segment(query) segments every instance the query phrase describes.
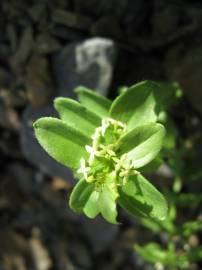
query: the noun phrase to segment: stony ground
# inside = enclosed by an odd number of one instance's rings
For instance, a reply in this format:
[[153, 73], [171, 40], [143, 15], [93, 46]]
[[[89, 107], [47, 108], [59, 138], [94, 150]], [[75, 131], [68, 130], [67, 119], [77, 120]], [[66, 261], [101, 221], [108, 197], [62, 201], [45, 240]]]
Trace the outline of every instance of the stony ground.
[[200, 1], [130, 0], [73, 0], [31, 1], [1, 0], [0, 7], [0, 152], [0, 270], [69, 270], [92, 269], [107, 270], [154, 269], [142, 261], [133, 250], [134, 242], [141, 242], [143, 233], [146, 240], [150, 238], [149, 231], [142, 229], [137, 220], [120, 212], [120, 219], [124, 223], [120, 226], [113, 226], [106, 223], [101, 219], [90, 220], [74, 214], [68, 207], [68, 197], [74, 181], [70, 172], [47, 156], [37, 143], [33, 135], [32, 121], [44, 115], [54, 115], [52, 101], [55, 96], [64, 96], [75, 97], [73, 90], [77, 85], [84, 85], [112, 98], [116, 96], [118, 87], [132, 84], [142, 79], [165, 80], [177, 80], [184, 89], [185, 96], [181, 105], [172, 111], [173, 117], [179, 128], [182, 137], [191, 138], [196, 163], [200, 163], [202, 152], [201, 134], [202, 126], [200, 119], [202, 111], [202, 46], [202, 5]]

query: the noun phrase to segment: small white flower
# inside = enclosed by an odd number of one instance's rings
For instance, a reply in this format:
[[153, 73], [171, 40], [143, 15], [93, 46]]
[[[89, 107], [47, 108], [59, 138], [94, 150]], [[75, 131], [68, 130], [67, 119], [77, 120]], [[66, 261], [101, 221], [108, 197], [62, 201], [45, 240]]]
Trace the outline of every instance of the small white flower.
[[104, 136], [105, 132], [109, 125], [109, 122], [107, 120], [103, 119], [102, 120], [101, 132], [102, 136]]
[[98, 151], [92, 147], [88, 145], [85, 146], [86, 151], [90, 154], [89, 160], [89, 164], [91, 165], [93, 161], [95, 156], [100, 156], [100, 155], [99, 151]]
[[92, 136], [91, 138], [94, 140], [97, 140], [100, 136], [101, 131], [102, 131], [101, 127], [97, 127], [99, 128], [96, 128], [95, 132]]
[[83, 157], [81, 160], [81, 166], [79, 170], [76, 172], [83, 174], [83, 175], [85, 179], [86, 181], [88, 177], [88, 172], [90, 171], [90, 167], [86, 167], [86, 163]]

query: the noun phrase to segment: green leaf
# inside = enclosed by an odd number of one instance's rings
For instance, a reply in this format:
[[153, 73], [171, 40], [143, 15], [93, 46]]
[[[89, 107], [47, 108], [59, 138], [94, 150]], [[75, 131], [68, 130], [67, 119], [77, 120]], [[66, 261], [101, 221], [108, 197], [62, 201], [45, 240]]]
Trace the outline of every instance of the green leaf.
[[83, 210], [86, 215], [90, 218], [94, 218], [100, 212], [104, 219], [113, 224], [117, 224], [116, 217], [117, 219], [116, 200], [117, 196], [116, 195], [112, 189], [107, 185], [106, 185], [101, 188], [93, 191], [86, 205]]
[[172, 201], [177, 205], [183, 207], [191, 206], [193, 207], [197, 207], [197, 205], [202, 203], [202, 193], [196, 192], [194, 193], [186, 193], [174, 194], [172, 193], [168, 195], [172, 198]]
[[152, 242], [144, 246], [141, 246], [136, 244], [134, 247], [136, 251], [144, 260], [153, 264], [159, 263], [163, 265], [164, 266], [169, 266], [169, 269], [175, 270], [180, 269], [188, 269], [189, 267], [189, 261], [187, 255], [181, 254], [176, 254], [173, 245], [173, 243], [169, 244], [167, 249], [163, 249], [159, 244]]
[[170, 235], [176, 235], [177, 229], [174, 221], [176, 217], [176, 209], [174, 205], [171, 205], [170, 204], [168, 213], [165, 219], [163, 220], [157, 220], [145, 218], [142, 219], [141, 222], [144, 226], [156, 233], [158, 233], [163, 230], [167, 232]]
[[111, 101], [105, 97], [98, 94], [93, 91], [81, 86], [75, 89], [75, 92], [78, 94], [79, 100], [81, 103], [82, 104], [89, 110], [93, 112], [102, 118], [105, 117], [107, 117], [109, 113], [108, 114], [111, 105]]
[[143, 81], [132, 86], [115, 99], [112, 104], [110, 110], [110, 116], [115, 119], [127, 123], [128, 131], [136, 127], [150, 122], [154, 122], [157, 120], [157, 116], [159, 112], [159, 108], [156, 105], [161, 103], [156, 102], [156, 92], [160, 90], [158, 84], [151, 81]]
[[113, 224], [117, 224], [116, 217], [117, 219], [116, 201], [116, 194], [114, 194], [113, 190], [111, 190], [107, 185], [105, 186], [104, 186], [100, 194], [99, 201], [99, 205], [100, 211], [103, 217], [109, 222]]
[[87, 136], [91, 136], [95, 131], [95, 128], [101, 125], [101, 118], [96, 115], [77, 102], [71, 99], [67, 98], [60, 98], [60, 97], [55, 99], [54, 104], [54, 105], [60, 116], [62, 120], [68, 124], [70, 126]]
[[163, 138], [165, 134], [165, 130], [163, 126], [160, 124], [154, 123], [150, 123], [152, 124], [142, 125], [144, 126], [139, 126], [135, 128], [124, 136], [123, 136], [119, 142], [119, 146], [120, 152], [121, 155], [127, 153], [127, 157], [131, 160], [133, 161], [134, 168], [138, 168], [142, 167], [148, 163], [153, 159], [154, 159], [160, 150], [162, 146]]
[[87, 216], [90, 218], [94, 218], [100, 213], [99, 204], [98, 206], [99, 197], [99, 193], [98, 191], [94, 189], [90, 197], [89, 198], [89, 199], [83, 209], [83, 211], [86, 215]]
[[87, 153], [85, 149], [85, 145], [90, 143], [90, 140], [85, 136], [71, 127], [70, 127], [65, 123], [61, 120], [55, 118], [49, 117], [45, 117], [37, 120], [34, 124], [35, 133], [36, 137], [41, 145], [48, 153], [52, 157], [62, 164], [69, 167], [73, 169], [78, 169], [80, 166], [80, 161], [81, 157], [86, 158], [88, 157]]
[[168, 257], [168, 251], [162, 249], [162, 248], [159, 244], [151, 242], [151, 243], [148, 244], [144, 246], [141, 246], [137, 244], [135, 245], [135, 249], [142, 258], [147, 261], [153, 263], [158, 263], [156, 262], [162, 263], [168, 265], [169, 258]]
[[106, 185], [101, 188], [100, 189], [96, 188], [94, 183], [89, 183], [84, 180], [80, 180], [74, 188], [71, 194], [70, 199], [70, 206], [75, 212], [80, 213], [78, 214], [83, 213], [90, 218], [95, 218], [99, 213], [109, 222], [113, 224], [117, 224], [116, 218], [117, 216], [116, 204], [116, 200], [117, 196], [115, 195], [114, 191], [110, 189], [110, 187]]
[[80, 214], [84, 212], [83, 211], [84, 208], [87, 204], [94, 191], [94, 184], [86, 182], [86, 180], [82, 179], [76, 184], [70, 196], [70, 200], [69, 203], [71, 208], [76, 212]]
[[187, 260], [190, 262], [194, 262], [198, 261], [202, 259], [202, 246], [199, 246], [195, 248], [188, 251], [186, 255], [187, 256]]
[[168, 211], [167, 203], [164, 197], [152, 184], [141, 175], [140, 174], [136, 176], [130, 176], [128, 182], [123, 186], [119, 188], [119, 192], [120, 198], [119, 196], [118, 202], [124, 210], [125, 209], [129, 214], [136, 215], [143, 217], [150, 218], [160, 220], [164, 220], [167, 215], [167, 209]]
[[188, 237], [192, 234], [198, 231], [202, 231], [202, 221], [200, 220], [194, 220], [196, 221], [191, 221], [185, 222], [182, 226], [179, 231], [180, 235], [185, 235], [183, 236]]

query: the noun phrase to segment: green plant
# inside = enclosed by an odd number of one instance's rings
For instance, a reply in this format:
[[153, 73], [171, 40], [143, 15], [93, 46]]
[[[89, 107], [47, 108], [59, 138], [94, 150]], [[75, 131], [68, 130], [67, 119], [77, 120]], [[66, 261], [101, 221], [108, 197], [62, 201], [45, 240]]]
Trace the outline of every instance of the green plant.
[[[196, 170], [195, 162], [193, 158], [193, 154], [186, 146], [186, 139], [179, 135], [177, 128], [168, 113], [169, 106], [176, 104], [176, 101], [180, 101], [181, 94], [177, 85], [167, 84], [167, 93], [170, 93], [169, 103], [163, 105], [166, 110], [162, 110], [159, 120], [163, 123], [166, 128], [167, 133], [160, 154], [156, 157], [166, 161], [166, 166], [168, 166], [172, 173], [172, 178], [170, 177], [168, 184], [163, 186], [164, 192], [169, 203], [169, 210], [166, 218], [162, 221], [147, 219], [143, 218], [139, 219], [141, 230], [145, 228], [150, 230], [150, 240], [142, 239], [142, 243], [136, 243], [133, 248], [143, 260], [153, 265], [155, 269], [166, 269], [170, 270], [187, 269], [198, 269], [196, 263], [202, 261], [202, 247], [200, 243], [200, 236], [199, 234], [202, 230], [202, 218], [199, 212], [195, 210], [199, 208], [202, 201], [202, 195], [198, 184], [194, 193], [193, 190], [193, 183], [201, 180], [201, 169]], [[156, 172], [151, 167], [151, 171]], [[184, 191], [184, 187], [186, 187], [185, 192]]]
[[70, 207], [79, 214], [83, 213], [89, 217], [93, 218], [100, 214], [110, 223], [117, 223], [117, 203], [130, 214], [152, 219], [163, 220], [167, 214], [167, 204], [164, 197], [141, 173], [147, 171], [148, 165], [153, 159], [155, 164], [155, 158], [161, 149], [165, 132], [163, 125], [157, 122], [163, 111], [162, 105], [167, 98], [163, 93], [161, 85], [151, 81], [143, 81], [125, 90], [112, 102], [108, 99], [99, 95], [94, 92], [83, 87], [78, 87], [76, 90], [80, 103], [71, 99], [65, 98], [56, 98], [54, 102], [55, 109], [57, 110], [61, 119], [46, 117], [37, 120], [34, 124], [35, 133], [38, 140], [42, 147], [55, 159], [62, 164], [72, 169], [76, 178], [81, 180], [75, 185], [70, 197]]

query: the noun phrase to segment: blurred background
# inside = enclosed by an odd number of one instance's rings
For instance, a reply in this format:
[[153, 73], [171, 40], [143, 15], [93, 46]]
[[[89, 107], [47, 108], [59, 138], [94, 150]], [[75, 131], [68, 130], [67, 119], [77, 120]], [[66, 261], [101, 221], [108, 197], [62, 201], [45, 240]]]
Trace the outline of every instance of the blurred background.
[[[202, 186], [201, 182], [202, 174], [202, 124], [201, 120], [202, 108], [202, 2], [194, 0], [149, 0], [15, 0], [0, 0], [0, 270], [86, 270], [90, 269], [109, 270], [125, 270], [202, 269], [201, 229], [202, 225]], [[170, 206], [169, 216], [165, 222], [157, 223], [132, 217], [121, 211], [119, 219], [122, 224], [117, 226], [109, 224], [99, 217], [93, 220], [75, 214], [69, 209], [68, 200], [74, 181], [71, 172], [51, 159], [42, 149], [34, 138], [32, 124], [34, 120], [42, 116], [56, 115], [51, 104], [55, 96], [75, 97], [73, 90], [77, 85], [83, 85], [111, 98], [116, 97], [121, 87], [126, 87], [145, 79], [160, 81], [175, 81], [179, 84], [165, 84], [165, 90], [168, 95], [167, 113], [163, 115], [168, 131], [163, 151], [161, 164], [149, 172], [149, 178], [168, 198]]]

